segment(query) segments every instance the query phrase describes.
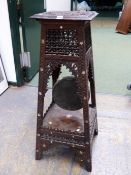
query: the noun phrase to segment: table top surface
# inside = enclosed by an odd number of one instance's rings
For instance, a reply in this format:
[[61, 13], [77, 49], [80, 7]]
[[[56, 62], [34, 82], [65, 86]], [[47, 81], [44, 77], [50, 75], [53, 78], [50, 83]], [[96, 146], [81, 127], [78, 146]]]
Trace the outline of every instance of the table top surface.
[[83, 21], [89, 21], [95, 18], [98, 14], [97, 12], [93, 11], [53, 11], [49, 12], [46, 12], [35, 14], [32, 16], [31, 17], [31, 18], [41, 20], [68, 20]]

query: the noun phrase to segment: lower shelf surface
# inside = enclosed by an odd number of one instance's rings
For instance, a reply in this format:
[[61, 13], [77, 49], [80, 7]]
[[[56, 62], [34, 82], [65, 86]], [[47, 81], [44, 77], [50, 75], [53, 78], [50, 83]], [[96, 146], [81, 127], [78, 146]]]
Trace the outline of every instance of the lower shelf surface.
[[[45, 128], [49, 128], [56, 129], [54, 128], [61, 130], [74, 132], [83, 133], [84, 131], [84, 126], [83, 111], [82, 109], [75, 111], [64, 110], [58, 106], [59, 105], [53, 104], [45, 116], [44, 120], [43, 121], [43, 127]], [[95, 109], [91, 108], [89, 108], [89, 115], [90, 120], [89, 122], [90, 124], [94, 122], [95, 118]]]

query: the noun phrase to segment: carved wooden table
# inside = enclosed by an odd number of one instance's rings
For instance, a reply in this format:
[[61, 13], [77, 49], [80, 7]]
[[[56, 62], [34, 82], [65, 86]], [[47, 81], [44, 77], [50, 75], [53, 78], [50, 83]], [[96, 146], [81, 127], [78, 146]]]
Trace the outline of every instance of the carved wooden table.
[[[72, 12], [48, 12], [37, 14], [32, 16], [32, 18], [37, 19], [41, 24], [41, 38], [40, 61], [39, 76], [38, 99], [37, 128], [36, 147], [36, 160], [42, 159], [42, 152], [50, 147], [50, 146], [60, 144], [68, 146], [75, 150], [81, 162], [85, 164], [88, 171], [91, 171], [92, 167], [91, 152], [92, 148], [93, 136], [98, 134], [95, 91], [94, 71], [93, 64], [91, 33], [90, 21], [98, 14], [95, 12], [81, 12], [76, 11]], [[47, 91], [47, 84], [50, 76], [52, 76], [53, 84], [54, 86], [58, 79], [60, 73], [61, 65], [66, 66], [75, 78], [77, 85], [77, 93], [81, 100], [81, 110], [72, 111], [66, 110], [56, 105], [54, 99], [52, 101], [45, 113], [43, 112], [44, 108], [44, 98]], [[91, 92], [90, 103], [89, 102], [89, 92]], [[90, 86], [90, 90], [88, 89], [88, 83]]]

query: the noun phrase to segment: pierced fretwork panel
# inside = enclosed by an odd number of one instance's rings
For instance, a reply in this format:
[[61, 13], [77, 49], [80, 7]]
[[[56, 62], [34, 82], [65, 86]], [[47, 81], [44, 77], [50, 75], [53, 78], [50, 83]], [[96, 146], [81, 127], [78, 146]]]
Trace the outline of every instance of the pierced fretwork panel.
[[48, 29], [46, 33], [46, 54], [60, 55], [75, 56], [79, 56], [79, 50], [78, 37], [77, 30], [75, 29]]

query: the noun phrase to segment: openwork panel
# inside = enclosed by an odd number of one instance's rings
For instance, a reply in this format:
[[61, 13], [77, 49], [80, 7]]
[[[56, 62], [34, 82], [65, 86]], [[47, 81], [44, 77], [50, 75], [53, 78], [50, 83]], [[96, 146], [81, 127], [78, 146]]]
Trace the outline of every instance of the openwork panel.
[[46, 33], [46, 54], [60, 55], [71, 56], [79, 56], [79, 48], [78, 37], [78, 33], [76, 29], [48, 29]]

